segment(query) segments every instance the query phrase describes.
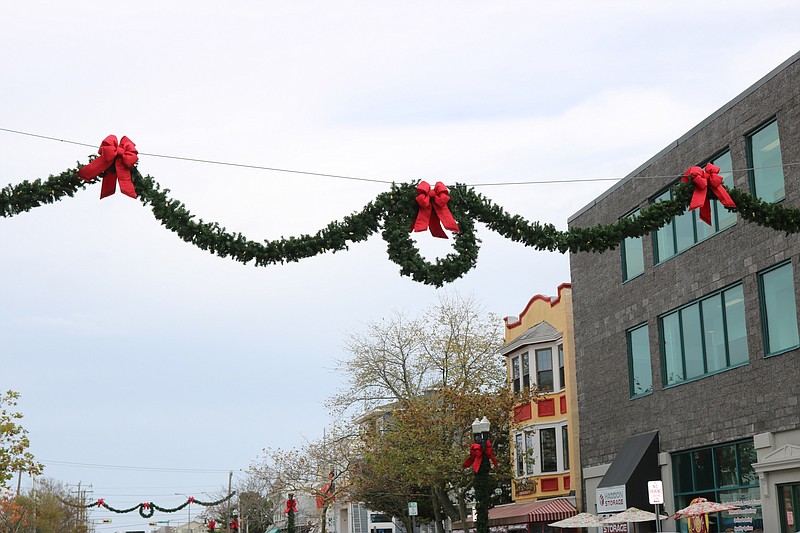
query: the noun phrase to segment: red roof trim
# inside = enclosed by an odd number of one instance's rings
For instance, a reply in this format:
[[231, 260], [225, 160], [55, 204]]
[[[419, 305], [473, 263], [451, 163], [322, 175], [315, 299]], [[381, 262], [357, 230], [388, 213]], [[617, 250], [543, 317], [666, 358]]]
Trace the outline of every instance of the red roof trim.
[[566, 282], [559, 285], [557, 289], [558, 295], [555, 299], [551, 299], [551, 297], [538, 294], [532, 297], [524, 309], [519, 316], [517, 321], [510, 323], [509, 324], [508, 317], [504, 317], [505, 325], [507, 329], [511, 329], [517, 327], [522, 324], [522, 319], [531, 307], [535, 301], [539, 300], [548, 302], [552, 308], [559, 303], [561, 299], [561, 294], [563, 289], [571, 289], [571, 283]]

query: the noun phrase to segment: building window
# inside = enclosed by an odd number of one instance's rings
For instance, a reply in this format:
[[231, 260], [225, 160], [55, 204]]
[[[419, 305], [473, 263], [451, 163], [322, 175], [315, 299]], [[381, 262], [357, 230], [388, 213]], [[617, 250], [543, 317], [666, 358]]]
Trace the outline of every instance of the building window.
[[521, 354], [522, 377], [522, 381], [523, 389], [530, 389], [530, 372], [529, 357], [528, 352]]
[[569, 437], [566, 422], [559, 424], [533, 428], [518, 432], [514, 436], [514, 454], [515, 474], [517, 478], [533, 475], [540, 475], [546, 473], [569, 471]]
[[[623, 268], [623, 280], [626, 281], [638, 276], [644, 272], [643, 246], [641, 236], [634, 238], [628, 238], [624, 239], [621, 249]], [[634, 218], [638, 216], [640, 212], [638, 209], [624, 218]]]
[[559, 344], [557, 348], [558, 352], [559, 381], [559, 389], [561, 390], [565, 389], [565, 364], [563, 344]]
[[553, 370], [552, 349], [550, 348], [536, 350], [536, 359], [537, 385], [540, 391], [554, 391], [553, 374]]
[[[673, 218], [671, 222], [656, 231], [654, 235], [654, 252], [656, 264], [664, 261], [732, 225], [736, 222], [736, 213], [729, 211], [717, 201], [711, 201], [711, 207], [712, 224], [710, 226], [699, 219], [698, 210], [688, 211]], [[708, 162], [720, 167], [719, 175], [723, 177], [723, 184], [728, 188], [733, 187], [732, 161], [730, 152], [726, 151]], [[670, 189], [653, 198], [653, 202], [672, 200], [672, 193]]]
[[558, 471], [556, 432], [556, 428], [543, 428], [539, 430], [540, 446], [541, 473]]
[[512, 371], [512, 376], [513, 388], [514, 392], [520, 392], [521, 388], [520, 386], [521, 382], [520, 377], [520, 357], [514, 357], [511, 359]]
[[781, 522], [781, 533], [790, 533], [797, 530], [797, 520], [800, 515], [800, 483], [793, 483], [795, 484], [778, 485], [778, 501], [780, 506]]
[[755, 132], [747, 137], [748, 165], [750, 169], [750, 184], [755, 196], [768, 202], [776, 202], [785, 198], [784, 178], [777, 121], [773, 120], [765, 125]]
[[795, 348], [799, 345], [793, 271], [791, 263], [787, 262], [764, 272], [759, 275], [759, 281], [761, 301], [762, 321], [764, 332], [766, 355], [774, 355]]
[[627, 332], [628, 359], [629, 375], [630, 397], [634, 398], [652, 393], [652, 372], [650, 355], [649, 336], [649, 327], [645, 324], [632, 329]]
[[[675, 509], [685, 508], [695, 497], [703, 497], [709, 500], [725, 503], [734, 503], [741, 508], [751, 508], [752, 512], [741, 514], [718, 513], [709, 516], [711, 526], [710, 531], [726, 531], [729, 527], [732, 532], [735, 526], [750, 525], [755, 529], [763, 527], [763, 522], [760, 503], [760, 492], [757, 474], [753, 466], [757, 459], [753, 441], [749, 440], [686, 451], [672, 454], [673, 481], [675, 492]], [[741, 516], [753, 521], [745, 524], [741, 521]]]
[[692, 303], [659, 318], [661, 341], [663, 375], [662, 380], [665, 387], [687, 381], [731, 367], [746, 363], [748, 359], [743, 290], [740, 284]]

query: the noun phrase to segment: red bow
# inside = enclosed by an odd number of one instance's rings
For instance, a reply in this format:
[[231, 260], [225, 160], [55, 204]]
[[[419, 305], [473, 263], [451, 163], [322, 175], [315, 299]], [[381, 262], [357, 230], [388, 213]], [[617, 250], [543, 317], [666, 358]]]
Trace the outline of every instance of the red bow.
[[[474, 442], [470, 449], [470, 454], [461, 467], [466, 468], [471, 466], [475, 473], [477, 473], [480, 467], [484, 453], [482, 445]], [[486, 449], [485, 454], [495, 466], [498, 466], [498, 461], [494, 455], [491, 442], [487, 440], [486, 443]]]
[[421, 181], [417, 188], [416, 202], [420, 206], [412, 231], [418, 232], [430, 229], [432, 236], [440, 238], [447, 238], [442, 226], [450, 231], [459, 232], [458, 226], [447, 205], [450, 199], [447, 187], [441, 182], [437, 182], [432, 190], [426, 181]]
[[104, 506], [105, 504], [104, 500], [105, 499], [102, 498], [98, 499], [96, 505], [98, 508]]
[[105, 171], [101, 187], [101, 199], [115, 193], [117, 180], [119, 183], [121, 192], [133, 198], [137, 197], [131, 176], [130, 169], [138, 160], [138, 153], [133, 142], [124, 135], [119, 143], [115, 135], [109, 135], [102, 142], [98, 152], [99, 156], [78, 171], [78, 176], [87, 181], [93, 179]]
[[297, 501], [294, 499], [288, 499], [286, 502], [286, 508], [284, 512], [287, 514], [291, 511], [295, 512], [296, 513], [298, 512], [297, 505]]
[[193, 503], [195, 502], [195, 498], [191, 496], [189, 497], [188, 498], [188, 503]]
[[710, 199], [707, 194], [709, 189], [724, 206], [735, 208], [736, 205], [725, 188], [722, 186], [723, 178], [719, 175], [720, 167], [708, 163], [704, 169], [697, 166], [693, 166], [686, 170], [682, 179], [683, 183], [688, 183], [690, 178], [694, 186], [694, 190], [689, 207], [690, 211], [694, 209], [700, 208], [699, 215], [701, 220], [711, 226], [711, 214]]

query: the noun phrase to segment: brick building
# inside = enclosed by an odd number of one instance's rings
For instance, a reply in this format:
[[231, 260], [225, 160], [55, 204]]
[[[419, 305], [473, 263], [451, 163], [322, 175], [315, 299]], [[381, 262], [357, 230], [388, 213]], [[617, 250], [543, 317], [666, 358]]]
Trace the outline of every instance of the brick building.
[[[571, 254], [581, 459], [587, 511], [611, 511], [620, 494], [627, 505], [648, 508], [646, 481], [659, 478], [663, 481], [666, 509], [672, 513], [695, 497], [738, 504], [745, 509], [711, 516], [711, 531], [745, 531], [794, 532], [800, 529], [800, 360], [796, 306], [800, 265], [800, 235], [786, 235], [745, 221], [716, 204], [711, 227], [699, 220], [696, 212], [684, 214], [653, 234], [625, 241], [619, 249], [601, 254]], [[721, 168], [726, 182], [768, 201], [796, 208], [800, 205], [800, 52], [681, 137], [569, 219], [570, 228], [612, 223], [670, 195], [669, 187], [688, 166], [712, 162]]]

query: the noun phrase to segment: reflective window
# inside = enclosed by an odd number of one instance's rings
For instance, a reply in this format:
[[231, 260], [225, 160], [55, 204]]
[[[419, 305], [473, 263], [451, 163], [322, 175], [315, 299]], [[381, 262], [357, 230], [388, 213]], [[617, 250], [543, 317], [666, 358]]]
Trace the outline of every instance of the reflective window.
[[747, 362], [746, 327], [744, 311], [742, 285], [736, 285], [660, 317], [660, 326], [662, 361], [664, 370], [663, 381], [665, 387], [696, 378]]
[[747, 142], [749, 160], [751, 187], [757, 197], [768, 202], [773, 202], [781, 200], [785, 197], [784, 179], [777, 121], [772, 121], [748, 137]]
[[563, 470], [569, 470], [570, 466], [569, 455], [569, 444], [568, 427], [563, 425], [562, 430], [562, 440]]
[[560, 389], [565, 389], [565, 367], [564, 352], [563, 345], [558, 345], [558, 354], [559, 376], [559, 385]]
[[557, 471], [557, 457], [556, 434], [555, 428], [544, 428], [539, 430], [540, 440], [540, 448], [541, 472], [553, 472]]
[[536, 350], [537, 378], [537, 385], [540, 390], [545, 391], [554, 391], [553, 374], [552, 348], [548, 348], [544, 349]]
[[[732, 225], [736, 222], [736, 213], [729, 211], [717, 201], [712, 200], [712, 222], [710, 226], [699, 219], [698, 210], [688, 211], [683, 213], [655, 232], [654, 236], [655, 246], [655, 262], [658, 263], [666, 260], [680, 252]], [[723, 180], [723, 184], [729, 189], [733, 187], [732, 161], [730, 152], [727, 151], [709, 162], [721, 168], [719, 173]], [[660, 201], [667, 201], [672, 199], [672, 191], [668, 190], [653, 199], [653, 203]]]
[[763, 273], [759, 277], [761, 294], [762, 322], [764, 326], [765, 342], [765, 353], [769, 355], [778, 354], [798, 346], [798, 331], [795, 299], [793, 271], [791, 263], [786, 263]]
[[520, 358], [515, 356], [512, 360], [512, 374], [513, 388], [514, 392], [520, 392], [521, 388], [520, 387]]
[[629, 375], [630, 395], [632, 398], [648, 394], [652, 392], [652, 373], [649, 342], [649, 330], [646, 324], [628, 331], [627, 335], [628, 339]]
[[[641, 237], [629, 238], [624, 239], [621, 248], [623, 263], [623, 280], [627, 281], [643, 273], [644, 271], [643, 246]], [[636, 210], [625, 218], [634, 218], [639, 215], [640, 210]]]
[[529, 357], [528, 353], [524, 353], [519, 357], [521, 357], [522, 375], [522, 385], [524, 389], [530, 388], [530, 376]]

